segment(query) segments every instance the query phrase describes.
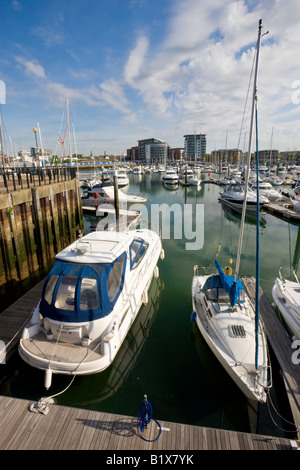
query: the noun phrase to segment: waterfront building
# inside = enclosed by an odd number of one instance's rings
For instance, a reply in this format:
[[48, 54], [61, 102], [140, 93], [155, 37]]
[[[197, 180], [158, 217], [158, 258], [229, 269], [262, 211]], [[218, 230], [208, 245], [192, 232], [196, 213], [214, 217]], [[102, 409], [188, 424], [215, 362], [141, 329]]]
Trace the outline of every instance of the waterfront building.
[[223, 163], [228, 163], [232, 164], [241, 163], [243, 154], [242, 151], [236, 148], [232, 148], [234, 149], [219, 149], [211, 152], [212, 160], [212, 162], [216, 164]]
[[169, 151], [169, 160], [174, 161], [180, 161], [184, 160], [184, 157], [185, 153], [184, 148], [170, 148]]
[[139, 161], [142, 161], [148, 163], [166, 163], [168, 158], [169, 150], [169, 145], [165, 142], [159, 139], [153, 138], [148, 139], [140, 140], [138, 142], [138, 157]]
[[185, 160], [200, 161], [204, 162], [206, 154], [206, 134], [191, 134], [189, 135], [184, 135]]

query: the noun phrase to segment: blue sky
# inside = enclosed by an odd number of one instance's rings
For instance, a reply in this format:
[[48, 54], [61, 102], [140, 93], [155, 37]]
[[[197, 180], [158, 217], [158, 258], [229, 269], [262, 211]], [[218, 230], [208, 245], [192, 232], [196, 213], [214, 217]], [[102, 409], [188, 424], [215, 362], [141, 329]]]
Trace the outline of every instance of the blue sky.
[[[63, 151], [57, 140], [65, 131], [65, 104], [68, 97], [71, 123], [71, 130], [75, 130], [76, 149], [80, 153], [124, 153], [140, 139], [155, 137], [164, 140], [172, 147], [183, 147], [185, 133], [207, 133], [207, 151], [225, 147], [245, 149], [248, 129], [247, 119], [241, 133], [241, 126], [249, 82], [259, 18], [263, 19], [263, 32], [270, 30], [262, 39], [258, 84], [259, 148], [277, 148], [281, 151], [300, 149], [300, 91], [300, 53], [300, 2], [296, 0], [210, 0], [108, 0], [3, 0], [0, 5], [1, 26], [0, 31], [0, 79], [6, 84], [6, 103], [1, 105], [5, 151], [10, 153], [36, 145], [32, 129], [39, 123], [44, 146], [59, 154]], [[72, 136], [72, 152], [75, 146]]]

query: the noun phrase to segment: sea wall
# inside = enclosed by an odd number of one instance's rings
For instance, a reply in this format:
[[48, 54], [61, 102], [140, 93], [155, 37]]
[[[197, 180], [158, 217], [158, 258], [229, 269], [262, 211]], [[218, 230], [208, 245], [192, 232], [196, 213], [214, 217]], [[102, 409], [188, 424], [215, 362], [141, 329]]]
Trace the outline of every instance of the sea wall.
[[83, 233], [84, 228], [80, 192], [79, 180], [75, 178], [70, 180], [50, 183], [35, 187], [0, 192], [0, 295], [11, 290], [13, 286], [18, 286], [36, 274], [45, 275], [51, 267], [56, 253], [68, 245], [76, 239], [80, 229]]

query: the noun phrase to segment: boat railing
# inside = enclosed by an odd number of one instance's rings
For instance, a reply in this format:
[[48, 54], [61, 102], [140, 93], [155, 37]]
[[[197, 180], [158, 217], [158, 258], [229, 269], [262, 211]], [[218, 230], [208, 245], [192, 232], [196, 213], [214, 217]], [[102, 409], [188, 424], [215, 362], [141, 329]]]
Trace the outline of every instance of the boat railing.
[[[194, 268], [194, 276], [198, 276], [202, 274], [206, 274], [206, 268], [204, 266], [200, 265], [195, 265]], [[203, 271], [202, 273], [200, 272]]]

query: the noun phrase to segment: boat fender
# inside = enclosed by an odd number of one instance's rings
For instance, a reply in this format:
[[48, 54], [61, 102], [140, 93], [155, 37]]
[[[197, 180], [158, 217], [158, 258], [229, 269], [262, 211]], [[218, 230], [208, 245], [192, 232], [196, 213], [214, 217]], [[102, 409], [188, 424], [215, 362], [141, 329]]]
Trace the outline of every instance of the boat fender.
[[225, 269], [225, 274], [228, 275], [232, 275], [232, 268], [230, 266], [226, 266]]
[[144, 305], [147, 305], [148, 301], [148, 292], [146, 291], [144, 291], [142, 295], [142, 301]]
[[44, 383], [44, 387], [47, 389], [49, 389], [51, 385], [52, 381], [52, 371], [49, 366], [49, 368], [45, 371]]
[[194, 322], [196, 317], [196, 313], [193, 311], [190, 318], [191, 322]]
[[165, 257], [165, 255], [164, 250], [162, 248], [160, 255], [160, 257], [163, 261]]
[[155, 266], [154, 271], [154, 277], [157, 279], [159, 276], [159, 270], [158, 266]]

